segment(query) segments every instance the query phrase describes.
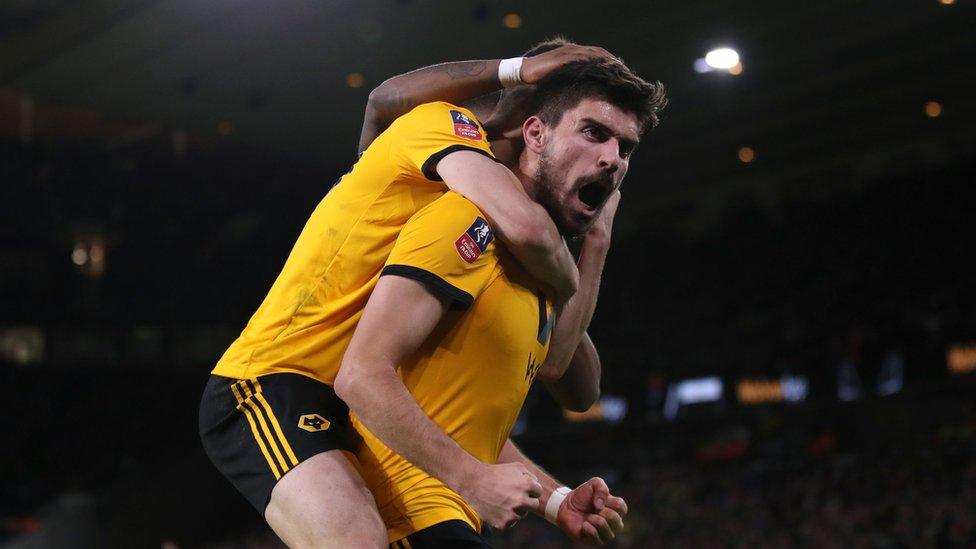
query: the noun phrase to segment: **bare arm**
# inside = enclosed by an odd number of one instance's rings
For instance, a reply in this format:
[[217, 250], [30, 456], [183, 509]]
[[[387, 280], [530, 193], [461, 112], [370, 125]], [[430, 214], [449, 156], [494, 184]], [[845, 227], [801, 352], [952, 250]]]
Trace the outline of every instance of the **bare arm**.
[[544, 381], [547, 390], [559, 404], [563, 408], [571, 411], [580, 412], [586, 411], [599, 399], [602, 368], [598, 353], [588, 334], [584, 333], [583, 337], [568, 365], [564, 374], [559, 379]]
[[531, 275], [551, 289], [558, 298], [566, 299], [575, 293], [579, 284], [579, 274], [575, 262], [564, 241], [544, 208], [529, 198], [517, 177], [507, 168], [480, 154], [470, 151], [458, 151], [443, 157], [436, 167], [437, 172], [449, 187], [475, 203], [487, 217], [497, 236]]
[[358, 150], [363, 152], [375, 138], [395, 119], [420, 104], [435, 101], [459, 103], [499, 89], [498, 70], [499, 59], [449, 62], [425, 67], [388, 79], [370, 93]]
[[600, 362], [596, 351], [585, 332], [594, 314], [603, 269], [610, 242], [610, 230], [620, 198], [619, 190], [609, 198], [600, 215], [585, 237], [579, 263], [580, 283], [579, 290], [558, 311], [556, 325], [547, 357], [540, 371], [539, 376], [562, 405], [570, 409], [577, 410], [588, 408], [599, 397]]
[[382, 276], [374, 289], [343, 359], [334, 387], [336, 392], [369, 430], [390, 448], [418, 467], [442, 481], [472, 504], [484, 520], [497, 527], [506, 527], [514, 523], [523, 510], [537, 507], [540, 488], [522, 465], [485, 465], [468, 453], [427, 416], [407, 390], [396, 371], [397, 364], [416, 351], [427, 338], [445, 313], [448, 303], [432, 294], [420, 282], [396, 276]]
[[[573, 539], [594, 545], [601, 545], [612, 540], [623, 528], [623, 518], [628, 512], [627, 504], [622, 498], [611, 495], [608, 487], [604, 480], [595, 476], [573, 490], [560, 506], [556, 518], [556, 525]], [[545, 516], [545, 510], [549, 499], [553, 491], [564, 485], [523, 454], [510, 438], [499, 455], [498, 463], [520, 463], [531, 473], [537, 477], [542, 487], [542, 494], [537, 508], [533, 510], [538, 515]]]
[[[418, 105], [434, 101], [442, 101], [458, 104], [501, 88], [498, 78], [499, 59], [448, 62], [422, 68], [388, 79], [370, 93], [367, 105], [359, 146], [360, 153], [394, 120]], [[567, 63], [589, 58], [608, 58], [612, 55], [603, 48], [570, 44], [525, 59], [521, 71], [522, 80], [527, 84], [535, 84], [554, 69]]]

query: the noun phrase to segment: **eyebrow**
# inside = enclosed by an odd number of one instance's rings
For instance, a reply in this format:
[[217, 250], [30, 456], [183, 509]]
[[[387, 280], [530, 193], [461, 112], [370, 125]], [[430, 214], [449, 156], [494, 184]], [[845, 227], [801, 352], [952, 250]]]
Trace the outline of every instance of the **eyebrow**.
[[586, 117], [580, 121], [586, 124], [596, 126], [602, 131], [617, 138], [622, 146], [629, 147], [632, 151], [639, 143], [639, 139], [632, 139], [621, 136], [617, 134], [610, 128], [604, 124], [592, 118]]

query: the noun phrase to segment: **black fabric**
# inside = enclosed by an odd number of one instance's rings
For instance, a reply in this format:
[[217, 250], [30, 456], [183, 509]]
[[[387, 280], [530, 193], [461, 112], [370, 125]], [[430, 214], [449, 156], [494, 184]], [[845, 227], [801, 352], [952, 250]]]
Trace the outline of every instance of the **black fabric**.
[[435, 169], [438, 162], [449, 154], [460, 151], [472, 151], [483, 155], [497, 162], [497, 160], [485, 151], [479, 148], [461, 144], [453, 144], [431, 155], [424, 163], [421, 170], [425, 177], [432, 181], [443, 181]]
[[452, 308], [466, 309], [470, 306], [474, 299], [472, 295], [452, 285], [435, 274], [420, 268], [412, 266], [395, 264], [386, 266], [380, 276], [393, 275], [413, 279], [423, 284], [434, 293], [452, 301]]
[[[262, 450], [261, 445], [267, 450], [282, 476], [295, 466], [284, 450], [285, 442], [290, 447], [299, 463], [317, 454], [332, 450], [353, 451], [355, 435], [348, 421], [348, 408], [329, 385], [298, 374], [282, 373], [261, 376], [254, 380], [239, 380], [212, 375], [205, 388], [199, 411], [199, 432], [204, 449], [213, 464], [244, 496], [262, 516], [270, 498], [271, 492], [278, 480]], [[232, 387], [246, 388], [254, 395], [259, 387], [264, 402], [240, 409]], [[258, 440], [244, 412], [259, 414], [268, 428], [263, 430], [258, 423]], [[271, 421], [273, 414], [286, 440], [282, 440]], [[309, 431], [298, 426], [304, 421], [308, 422], [317, 431]], [[272, 447], [278, 448], [285, 462], [281, 463], [273, 452]], [[318, 416], [329, 422], [327, 429]]]
[[460, 520], [450, 520], [429, 527], [409, 535], [403, 540], [397, 540], [389, 546], [394, 549], [403, 549], [407, 547], [414, 549], [449, 549], [453, 548], [470, 549], [493, 549], [493, 536], [492, 529], [486, 524], [479, 535], [468, 523]]

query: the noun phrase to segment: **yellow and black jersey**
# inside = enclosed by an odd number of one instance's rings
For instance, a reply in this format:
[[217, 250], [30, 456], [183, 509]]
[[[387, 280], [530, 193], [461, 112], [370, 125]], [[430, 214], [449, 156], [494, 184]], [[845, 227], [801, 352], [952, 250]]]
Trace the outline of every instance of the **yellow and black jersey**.
[[[427, 415], [466, 450], [482, 462], [495, 463], [519, 412], [525, 397], [547, 353], [554, 320], [552, 305], [538, 285], [505, 250], [495, 243], [490, 229], [477, 208], [460, 194], [449, 192], [417, 213], [404, 228], [389, 257], [383, 275], [407, 276], [423, 283], [434, 292], [471, 305], [466, 311], [450, 311], [416, 354], [398, 368], [405, 385]], [[463, 520], [480, 532], [482, 522], [473, 509], [451, 489], [390, 450], [353, 416], [352, 423], [364, 438], [359, 454], [363, 475], [376, 500], [392, 542], [414, 532], [445, 521]]]
[[438, 160], [457, 150], [472, 150], [493, 158], [484, 130], [470, 111], [447, 103], [431, 103], [419, 106], [397, 120], [370, 145], [353, 168], [330, 191], [312, 213], [272, 288], [239, 337], [231, 344], [214, 369], [212, 374], [239, 379], [284, 372], [299, 373], [332, 385], [342, 357], [369, 296], [403, 226], [411, 216], [442, 195], [447, 188], [435, 171]]

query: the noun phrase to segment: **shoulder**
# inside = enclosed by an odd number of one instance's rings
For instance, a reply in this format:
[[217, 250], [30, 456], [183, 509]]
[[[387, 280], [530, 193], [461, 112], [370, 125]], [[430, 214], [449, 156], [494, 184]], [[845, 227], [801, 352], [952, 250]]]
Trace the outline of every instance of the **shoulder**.
[[471, 126], [482, 131], [482, 125], [472, 111], [463, 107], [449, 103], [437, 101], [419, 105], [397, 119], [402, 125], [417, 124], [429, 125], [434, 124], [463, 125]]
[[419, 210], [408, 223], [407, 231], [410, 225], [436, 232], [453, 241], [458, 252], [462, 258], [469, 262], [484, 255], [494, 259], [496, 255], [496, 241], [494, 233], [486, 217], [474, 203], [458, 193], [450, 191]]

